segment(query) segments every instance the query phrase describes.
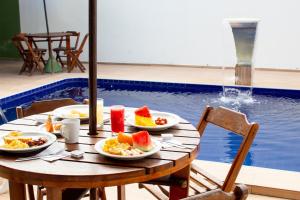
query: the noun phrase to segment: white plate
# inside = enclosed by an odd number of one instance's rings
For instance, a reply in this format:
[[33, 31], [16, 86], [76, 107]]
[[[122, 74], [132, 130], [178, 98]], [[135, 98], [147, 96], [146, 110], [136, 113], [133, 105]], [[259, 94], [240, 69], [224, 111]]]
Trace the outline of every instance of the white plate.
[[126, 122], [128, 122], [128, 124], [137, 128], [150, 131], [161, 131], [169, 128], [178, 124], [179, 122], [179, 118], [177, 115], [170, 113], [166, 112], [150, 111], [151, 115], [152, 115], [152, 119], [155, 121], [158, 117], [165, 118], [166, 118], [168, 123], [164, 125], [158, 125], [154, 127], [148, 126], [140, 126], [135, 124], [135, 115], [133, 112], [127, 120], [126, 118]]
[[69, 105], [71, 106], [66, 106], [58, 108], [53, 111], [53, 115], [59, 118], [75, 118], [71, 116], [70, 115], [71, 111], [74, 110], [84, 113], [88, 114], [87, 115], [86, 117], [79, 117], [79, 119], [84, 120], [89, 118], [89, 105]]
[[60, 130], [54, 130], [54, 132], [52, 133], [47, 131], [45, 125], [46, 124], [42, 124], [38, 126], [39, 131], [49, 133], [50, 134], [61, 135], [61, 134]]
[[[32, 137], [33, 139], [37, 139], [41, 137], [45, 137], [47, 138], [47, 142], [44, 144], [39, 146], [29, 147], [31, 148], [19, 149], [10, 149], [2, 147], [0, 147], [0, 151], [4, 151], [12, 153], [24, 153], [36, 151], [49, 146], [54, 142], [56, 141], [56, 136], [53, 134], [42, 132], [22, 132], [23, 134], [22, 136], [28, 137]], [[4, 145], [4, 142], [3, 137], [6, 135], [2, 135], [0, 139], [0, 146]]]
[[95, 144], [95, 150], [100, 154], [104, 156], [120, 160], [134, 160], [141, 159], [154, 154], [161, 150], [161, 143], [159, 141], [153, 140], [152, 140], [154, 147], [151, 151], [145, 152], [143, 154], [131, 156], [124, 156], [111, 154], [104, 151], [103, 152], [103, 147], [106, 140], [110, 139], [112, 138], [108, 138], [100, 141]]

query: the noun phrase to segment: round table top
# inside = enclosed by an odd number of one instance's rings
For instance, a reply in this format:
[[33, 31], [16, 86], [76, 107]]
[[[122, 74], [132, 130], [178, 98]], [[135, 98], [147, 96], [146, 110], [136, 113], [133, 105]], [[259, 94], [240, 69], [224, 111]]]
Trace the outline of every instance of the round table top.
[[[91, 136], [87, 134], [89, 129], [88, 124], [82, 124], [80, 130], [79, 144], [65, 144], [63, 138], [58, 138], [58, 142], [63, 143], [67, 151], [79, 149], [85, 152], [84, 157], [80, 159], [76, 159], [71, 157], [66, 157], [54, 162], [49, 162], [42, 160], [35, 160], [20, 162], [14, 160], [21, 155], [14, 154], [0, 153], [0, 176], [18, 182], [51, 187], [57, 186], [58, 183], [60, 187], [86, 187], [90, 188], [104, 186], [109, 186], [141, 182], [150, 180], [171, 174], [189, 165], [196, 157], [199, 149], [200, 137], [194, 126], [187, 121], [181, 118], [179, 124], [166, 130], [159, 132], [149, 132], [153, 138], [159, 138], [161, 133], [170, 133], [174, 135], [174, 139], [179, 140], [189, 148], [170, 147], [161, 149], [158, 153], [143, 159], [127, 161], [116, 160], [99, 155], [94, 148], [94, 144], [100, 140], [111, 136], [111, 131], [110, 122], [105, 123], [97, 135]], [[27, 117], [9, 122], [0, 126], [0, 136], [6, 135], [11, 131], [17, 130], [25, 132], [28, 131], [38, 131], [38, 126], [35, 120], [39, 115], [33, 115]], [[125, 131], [130, 133], [138, 131], [137, 129], [125, 124]], [[109, 113], [104, 111], [104, 119], [109, 117]], [[43, 117], [50, 113], [42, 113]]]

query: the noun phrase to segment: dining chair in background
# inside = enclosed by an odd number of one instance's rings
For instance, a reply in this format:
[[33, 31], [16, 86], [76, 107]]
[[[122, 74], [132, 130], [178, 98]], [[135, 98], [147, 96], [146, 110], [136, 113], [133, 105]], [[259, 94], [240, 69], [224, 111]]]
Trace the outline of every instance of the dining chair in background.
[[13, 43], [16, 47], [20, 55], [24, 62], [19, 73], [20, 74], [21, 74], [26, 71], [28, 71], [31, 76], [34, 70], [40, 71], [42, 73], [43, 73], [43, 69], [45, 65], [45, 61], [43, 57], [45, 54], [47, 50], [43, 49], [37, 48], [37, 46], [34, 42], [30, 44], [27, 37], [26, 37], [24, 33], [19, 33], [12, 38]]
[[16, 109], [17, 118], [21, 118], [36, 114], [47, 112], [51, 111], [57, 108], [70, 105], [74, 105], [78, 104], [78, 102], [70, 98], [64, 98], [62, 99], [58, 99], [46, 100], [36, 101], [31, 104], [28, 108], [26, 108], [22, 106], [17, 106]]
[[242, 142], [229, 170], [225, 180], [224, 181], [218, 180], [215, 176], [210, 174], [202, 169], [196, 164], [192, 163], [190, 173], [190, 179], [189, 183], [171, 180], [170, 177], [165, 177], [156, 181], [152, 181], [149, 183], [143, 183], [139, 184], [139, 188], [145, 188], [158, 199], [168, 199], [169, 193], [169, 186], [176, 183], [178, 187], [189, 187], [190, 196], [184, 200], [214, 200], [221, 199], [232, 200], [230, 199], [239, 200], [243, 200], [247, 198], [248, 194], [247, 186], [240, 184], [235, 184], [235, 182], [243, 163], [257, 133], [259, 126], [257, 123], [249, 123], [245, 114], [222, 107], [213, 108], [215, 107], [206, 106], [197, 128], [201, 138], [208, 124], [212, 124], [216, 126], [237, 134], [243, 138]]
[[[66, 57], [67, 57], [67, 49], [66, 44], [63, 44], [63, 42], [66, 42], [66, 37], [61, 37], [59, 43], [58, 47], [53, 49], [53, 50], [56, 54], [56, 60], [60, 63], [63, 68], [66, 63], [66, 61], [61, 58]], [[70, 39], [71, 41], [73, 37], [74, 41], [75, 40], [74, 46], [71, 46], [70, 49], [71, 50], [73, 51], [77, 49], [78, 47], [79, 40], [80, 36], [80, 32], [72, 31], [68, 31], [66, 32], [71, 34]]]
[[71, 51], [65, 53], [68, 53], [71, 58], [71, 65], [69, 67], [68, 72], [70, 72], [76, 67], [77, 67], [82, 71], [80, 72], [85, 72], [86, 69], [82, 63], [79, 59], [80, 56], [83, 51], [83, 49], [85, 45], [88, 38], [89, 34], [86, 34], [83, 39], [79, 47], [80, 48], [78, 48], [74, 50], [69, 50]]

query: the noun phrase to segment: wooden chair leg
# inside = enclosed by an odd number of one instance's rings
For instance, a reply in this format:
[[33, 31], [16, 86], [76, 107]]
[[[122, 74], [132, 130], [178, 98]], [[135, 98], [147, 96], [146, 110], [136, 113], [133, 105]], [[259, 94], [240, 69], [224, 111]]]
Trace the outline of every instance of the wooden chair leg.
[[34, 192], [33, 185], [29, 185], [28, 183], [27, 188], [29, 199], [30, 200], [35, 200]]
[[71, 62], [68, 72], [71, 72], [74, 68], [76, 64], [76, 56], [72, 53], [70, 53], [71, 61]]
[[117, 186], [118, 200], [125, 200], [125, 185], [119, 185], [121, 186]]
[[106, 196], [105, 187], [100, 187], [102, 188], [98, 188], [99, 199], [100, 198], [102, 200], [106, 200]]
[[26, 70], [27, 66], [26, 62], [24, 62], [19, 72], [19, 76], [20, 75]]
[[41, 186], [38, 186], [37, 189], [37, 200], [43, 200], [43, 196], [46, 196], [47, 194], [46, 189]]
[[81, 72], [85, 72], [85, 68], [81, 62], [80, 62], [78, 58], [76, 58], [76, 62], [78, 67], [81, 71]]
[[56, 53], [56, 60], [60, 63], [63, 68], [64, 66], [64, 64], [61, 58], [60, 53], [58, 50]]

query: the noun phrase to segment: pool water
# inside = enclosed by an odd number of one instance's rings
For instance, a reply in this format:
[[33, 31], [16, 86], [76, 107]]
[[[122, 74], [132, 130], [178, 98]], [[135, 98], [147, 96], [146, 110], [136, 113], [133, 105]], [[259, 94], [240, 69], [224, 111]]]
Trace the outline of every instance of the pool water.
[[[244, 164], [254, 166], [296, 171], [300, 171], [300, 158], [299, 154], [300, 150], [300, 99], [296, 99], [261, 95], [253, 95], [251, 101], [243, 101], [246, 97], [239, 102], [223, 101], [220, 92], [203, 92], [199, 93], [181, 92], [164, 92], [129, 90], [98, 89], [98, 96], [103, 98], [105, 106], [120, 104], [127, 106], [136, 107], [147, 105], [152, 109], [157, 110], [175, 113], [189, 121], [196, 126], [203, 110], [206, 105], [217, 106], [225, 106], [237, 110], [246, 114], [250, 122], [256, 121], [260, 124], [260, 128]], [[231, 162], [238, 149], [241, 142], [241, 137], [234, 134], [209, 125], [201, 141], [201, 150], [197, 159], [224, 162]], [[66, 97], [70, 97], [80, 102], [84, 99], [88, 97], [88, 88], [74, 87], [56, 91], [40, 98], [46, 99]], [[9, 121], [15, 118], [15, 107], [4, 111]]]

